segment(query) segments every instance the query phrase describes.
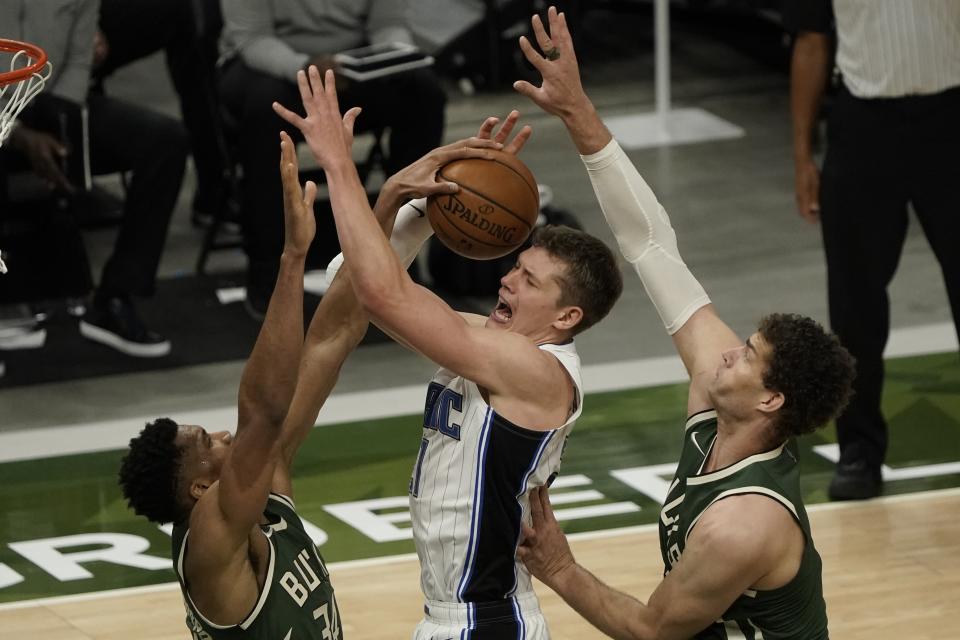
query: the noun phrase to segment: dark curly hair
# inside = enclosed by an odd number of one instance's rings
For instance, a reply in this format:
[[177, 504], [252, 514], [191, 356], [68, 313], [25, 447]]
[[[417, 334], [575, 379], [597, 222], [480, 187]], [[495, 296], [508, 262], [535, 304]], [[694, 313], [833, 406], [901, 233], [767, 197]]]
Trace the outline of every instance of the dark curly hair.
[[852, 384], [855, 374], [855, 360], [833, 334], [827, 333], [815, 320], [796, 314], [771, 314], [761, 320], [758, 330], [771, 349], [768, 366], [762, 378], [765, 388], [783, 393], [785, 400], [778, 413], [777, 429], [786, 437], [810, 433], [837, 416], [847, 404], [852, 392]]
[[182, 451], [175, 443], [178, 427], [177, 423], [168, 418], [159, 418], [145, 426], [139, 435], [130, 440], [129, 449], [122, 461], [119, 473], [119, 483], [130, 508], [137, 514], [159, 524], [181, 521], [186, 515], [177, 498], [177, 485], [181, 463]]
[[573, 330], [574, 334], [584, 331], [605, 317], [622, 293], [623, 280], [614, 254], [602, 241], [584, 232], [565, 226], [545, 225], [535, 230], [530, 243], [532, 247], [540, 247], [567, 264], [566, 274], [559, 278], [561, 293], [559, 306], [579, 306], [583, 311], [583, 317]]

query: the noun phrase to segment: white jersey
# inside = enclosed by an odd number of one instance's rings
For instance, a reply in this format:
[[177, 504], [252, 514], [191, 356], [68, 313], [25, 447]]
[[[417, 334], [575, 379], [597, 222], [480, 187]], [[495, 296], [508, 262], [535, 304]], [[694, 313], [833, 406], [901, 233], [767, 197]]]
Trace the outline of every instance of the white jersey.
[[410, 483], [410, 509], [415, 543], [421, 566], [421, 587], [428, 602], [465, 603], [486, 603], [532, 595], [530, 573], [515, 557], [524, 517], [529, 521], [528, 490], [549, 483], [559, 470], [565, 440], [581, 412], [582, 392], [579, 357], [572, 341], [563, 345], [543, 345], [539, 348], [554, 354], [569, 374], [575, 388], [575, 398], [567, 422], [550, 431], [535, 431], [516, 425], [496, 413], [483, 398], [477, 385], [445, 369], [439, 370], [428, 387], [425, 406], [423, 436]]

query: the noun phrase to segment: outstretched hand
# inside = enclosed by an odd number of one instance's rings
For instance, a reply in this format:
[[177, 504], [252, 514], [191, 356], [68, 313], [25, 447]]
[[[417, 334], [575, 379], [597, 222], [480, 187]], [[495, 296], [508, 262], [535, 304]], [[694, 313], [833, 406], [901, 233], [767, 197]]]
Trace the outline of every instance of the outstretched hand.
[[298, 163], [293, 141], [286, 132], [281, 132], [281, 159], [280, 163], [284, 200], [284, 230], [285, 235], [284, 252], [295, 257], [305, 257], [308, 251], [315, 234], [316, 228], [313, 206], [317, 191], [317, 185], [312, 181], [307, 181], [304, 191], [300, 186]]
[[460, 190], [458, 184], [438, 179], [441, 167], [452, 161], [467, 158], [492, 158], [491, 150], [500, 150], [515, 155], [519, 154], [532, 134], [532, 128], [527, 124], [510, 139], [512, 133], [520, 116], [519, 112], [515, 110], [509, 114], [494, 135], [494, 130], [500, 122], [499, 118], [490, 116], [484, 120], [476, 136], [458, 141], [433, 150], [418, 160], [403, 169], [390, 178], [390, 185], [402, 198], [418, 198], [436, 194], [455, 193]]
[[520, 117], [519, 111], [513, 109], [494, 136], [493, 130], [500, 121], [497, 117], [491, 116], [485, 119], [480, 128], [476, 137], [482, 139], [493, 140], [504, 145], [502, 150], [513, 155], [518, 155], [532, 135], [532, 128], [528, 125], [523, 126], [513, 139], [507, 142]]
[[542, 54], [536, 50], [527, 37], [521, 36], [519, 44], [525, 57], [542, 76], [541, 86], [537, 87], [526, 81], [518, 81], [514, 83], [514, 89], [534, 102], [546, 112], [562, 117], [574, 114], [588, 101], [582, 87], [573, 41], [567, 25], [565, 13], [559, 13], [553, 5], [548, 10], [549, 33], [539, 15], [534, 15], [531, 20], [534, 35]]
[[306, 117], [301, 116], [276, 102], [272, 105], [275, 112], [283, 119], [301, 131], [317, 162], [326, 171], [347, 163], [352, 164], [352, 149], [354, 124], [361, 110], [357, 107], [351, 108], [341, 118], [333, 70], [327, 69], [323, 78], [316, 66], [311, 65], [307, 72], [299, 71], [296, 77]]
[[533, 489], [529, 493], [529, 501], [532, 519], [531, 526], [522, 524], [523, 539], [517, 550], [517, 558], [524, 562], [530, 572], [547, 585], [553, 587], [564, 572], [574, 567], [576, 563], [566, 538], [555, 517], [549, 498], [549, 490], [546, 486]]
[[437, 194], [449, 194], [459, 192], [459, 184], [438, 179], [440, 168], [452, 161], [469, 158], [477, 158], [492, 159], [492, 150], [502, 150], [502, 143], [478, 137], [473, 137], [436, 148], [390, 177], [385, 186], [398, 196], [404, 198], [419, 198]]

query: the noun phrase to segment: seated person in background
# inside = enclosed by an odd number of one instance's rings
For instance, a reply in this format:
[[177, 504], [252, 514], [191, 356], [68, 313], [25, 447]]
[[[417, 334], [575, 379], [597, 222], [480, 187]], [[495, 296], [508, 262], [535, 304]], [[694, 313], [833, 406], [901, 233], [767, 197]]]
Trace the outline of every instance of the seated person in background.
[[[370, 44], [413, 41], [405, 22], [406, 2], [395, 0], [331, 0], [321, 3], [304, 0], [232, 0], [223, 3], [224, 31], [222, 41], [224, 60], [220, 83], [221, 97], [227, 110], [237, 118], [241, 134], [237, 142], [243, 173], [241, 192], [245, 250], [249, 261], [247, 277], [247, 310], [255, 317], [262, 318], [276, 274], [275, 270], [282, 243], [281, 184], [277, 178], [273, 160], [277, 129], [285, 124], [272, 112], [271, 103], [299, 104], [300, 98], [295, 74], [313, 64], [324, 70], [333, 66], [333, 53]], [[390, 143], [384, 171], [389, 175], [416, 160], [440, 144], [443, 135], [445, 94], [431, 69], [418, 69], [366, 82], [353, 84], [340, 77], [340, 106], [344, 111], [355, 106], [363, 107], [363, 115], [357, 122], [360, 131], [383, 127], [389, 128]]]
[[44, 102], [58, 101], [62, 105], [88, 108], [90, 168], [93, 175], [125, 171], [132, 171], [120, 228], [112, 254], [104, 267], [91, 304], [80, 323], [81, 335], [135, 357], [157, 357], [169, 354], [171, 342], [145, 326], [136, 312], [130, 297], [152, 295], [173, 209], [181, 186], [187, 151], [187, 137], [178, 121], [146, 109], [100, 95], [88, 94], [98, 7], [98, 0], [62, 0], [38, 2], [0, 2], [0, 21], [6, 37], [34, 43], [45, 49], [54, 68], [44, 91], [22, 114], [3, 150], [29, 162], [35, 173], [52, 188], [74, 193], [78, 187], [66, 177], [61, 164], [70, 152], [54, 134], [58, 126], [32, 117], [44, 109]]
[[96, 88], [117, 69], [163, 49], [170, 78], [178, 96], [183, 121], [189, 135], [197, 182], [192, 203], [194, 224], [204, 224], [226, 204], [228, 193], [224, 179], [227, 162], [225, 150], [219, 137], [219, 109], [214, 80], [218, 38], [223, 24], [218, 0], [101, 0], [92, 74]]

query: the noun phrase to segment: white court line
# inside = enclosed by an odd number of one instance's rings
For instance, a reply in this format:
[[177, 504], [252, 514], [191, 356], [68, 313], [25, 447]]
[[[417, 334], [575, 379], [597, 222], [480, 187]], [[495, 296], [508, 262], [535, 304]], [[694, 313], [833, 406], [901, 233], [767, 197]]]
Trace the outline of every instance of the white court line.
[[[179, 589], [179, 582], [169, 582], [160, 584], [70, 595], [35, 599], [0, 604], [0, 612], [10, 610], [61, 605], [107, 598], [131, 596]], [[880, 497], [868, 501], [823, 503], [807, 506], [807, 512], [860, 509], [880, 504], [893, 504], [956, 496], [960, 496], [960, 487], [954, 488], [919, 492]], [[326, 566], [333, 573], [339, 570], [362, 567], [379, 566], [417, 560], [417, 554], [410, 553], [391, 556], [330, 563]], [[656, 530], [658, 523], [578, 533], [567, 535], [569, 540], [585, 540], [602, 539], [626, 535], [639, 534]]]
[[[235, 407], [182, 412], [171, 406], [169, 411], [159, 411], [154, 415], [91, 423], [56, 426], [0, 433], [0, 463], [121, 449], [142, 429], [144, 424], [160, 416], [169, 415], [182, 424], [199, 424], [211, 429], [234, 428], [237, 413]], [[342, 393], [332, 395], [320, 413], [317, 426], [417, 414], [423, 411], [424, 385], [419, 384], [380, 390]], [[686, 381], [688, 377], [678, 356], [664, 357], [584, 366], [582, 374], [587, 394], [670, 384]], [[953, 351], [958, 349], [954, 326], [949, 322], [892, 330], [885, 357], [899, 357]]]

